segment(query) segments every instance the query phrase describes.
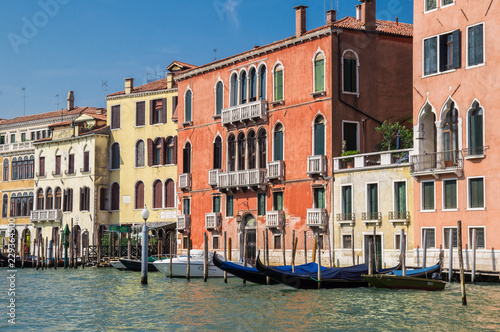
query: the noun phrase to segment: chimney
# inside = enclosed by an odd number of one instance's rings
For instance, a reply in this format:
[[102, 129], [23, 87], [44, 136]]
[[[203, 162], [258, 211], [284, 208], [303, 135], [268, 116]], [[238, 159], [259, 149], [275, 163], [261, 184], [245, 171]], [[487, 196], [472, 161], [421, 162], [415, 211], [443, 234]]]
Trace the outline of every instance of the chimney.
[[301, 35], [307, 31], [306, 28], [306, 12], [307, 6], [300, 5], [293, 8], [296, 10], [296, 37], [300, 37]]
[[68, 93], [67, 100], [67, 110], [69, 111], [73, 109], [74, 109], [74, 93], [73, 91], [69, 91]]
[[125, 94], [130, 94], [132, 92], [133, 88], [133, 84], [134, 78], [125, 78]]
[[356, 18], [357, 20], [361, 20], [361, 5], [359, 4], [357, 5], [356, 6]]
[[328, 10], [327, 13], [327, 22], [325, 23], [330, 24], [336, 21], [336, 10]]
[[376, 0], [359, 0], [362, 2], [361, 7], [361, 19], [366, 31], [375, 31], [376, 29]]

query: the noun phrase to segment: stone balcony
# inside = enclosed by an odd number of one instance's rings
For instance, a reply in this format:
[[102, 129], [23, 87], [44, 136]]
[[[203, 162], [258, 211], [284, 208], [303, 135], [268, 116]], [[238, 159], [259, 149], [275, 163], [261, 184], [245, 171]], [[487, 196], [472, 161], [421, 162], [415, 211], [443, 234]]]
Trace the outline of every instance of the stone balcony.
[[218, 179], [217, 188], [221, 190], [239, 190], [254, 189], [258, 188], [260, 189], [264, 189], [266, 184], [266, 169], [252, 169], [250, 170], [244, 170], [229, 172], [222, 172], [218, 174]]
[[283, 181], [285, 176], [285, 162], [283, 161], [273, 161], [267, 163], [267, 179], [270, 180], [276, 180]]
[[336, 219], [338, 224], [341, 225], [346, 225], [353, 226], [355, 221], [355, 214], [353, 213], [338, 213]]
[[30, 222], [34, 223], [39, 222], [60, 222], [62, 217], [62, 210], [58, 209], [51, 209], [47, 210], [35, 210], [31, 211]]
[[23, 151], [27, 150], [34, 149], [33, 145], [33, 141], [28, 141], [24, 142], [6, 144], [1, 144], [0, 147], [0, 153], [11, 152]]
[[362, 154], [333, 158], [334, 168], [334, 172], [346, 172], [371, 169], [406, 166], [410, 166], [410, 155], [413, 149], [404, 149], [402, 150], [380, 151], [379, 152]]
[[454, 174], [460, 177], [463, 175], [463, 152], [460, 150], [450, 150], [452, 151], [436, 152], [431, 152], [423, 154], [411, 156], [411, 174], [415, 177], [429, 175], [433, 175], [436, 179], [442, 174]]
[[213, 213], [206, 213], [205, 216], [205, 228], [208, 230], [212, 230], [221, 229], [222, 225], [222, 218], [221, 213], [217, 213], [211, 212]]
[[392, 224], [401, 223], [407, 226], [410, 222], [410, 211], [390, 211], [388, 214], [388, 218], [389, 220]]
[[190, 190], [191, 188], [191, 173], [184, 173], [179, 175], [179, 188], [182, 190]]
[[177, 218], [177, 230], [182, 231], [190, 230], [191, 226], [191, 215], [178, 215]]
[[222, 110], [221, 117], [221, 121], [223, 125], [227, 126], [231, 124], [236, 125], [240, 122], [244, 123], [248, 121], [256, 121], [260, 119], [267, 120], [267, 101], [263, 100], [258, 100], [260, 101], [256, 101], [230, 107]]
[[307, 209], [307, 214], [306, 225], [309, 227], [323, 227], [327, 226], [328, 222], [328, 217], [327, 210], [325, 209], [314, 208], [312, 209]]
[[317, 155], [313, 156], [308, 156], [307, 161], [307, 174], [312, 177], [313, 176], [326, 176], [327, 172], [327, 159], [326, 155]]
[[366, 226], [367, 225], [376, 225], [380, 226], [380, 225], [382, 221], [382, 213], [380, 212], [363, 212], [362, 215], [362, 219]]
[[266, 227], [269, 228], [280, 228], [284, 226], [286, 217], [284, 211], [267, 211], [266, 214]]

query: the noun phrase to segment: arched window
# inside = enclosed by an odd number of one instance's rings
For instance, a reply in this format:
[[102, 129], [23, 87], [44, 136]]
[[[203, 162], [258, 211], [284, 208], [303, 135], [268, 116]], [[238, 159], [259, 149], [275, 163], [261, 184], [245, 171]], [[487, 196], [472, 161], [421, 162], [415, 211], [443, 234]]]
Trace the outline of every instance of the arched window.
[[9, 179], [9, 162], [8, 158], [5, 158], [3, 162], [3, 181], [8, 181]]
[[135, 148], [136, 156], [136, 167], [144, 167], [145, 165], [145, 144], [143, 140], [138, 140], [136, 144], [136, 150]]
[[314, 131], [313, 135], [314, 143], [314, 155], [325, 155], [325, 128], [324, 119], [322, 116], [318, 116], [315, 120], [314, 125]]
[[[16, 206], [17, 194], [13, 193], [11, 196], [10, 212], [10, 216], [13, 217], [17, 216]], [[43, 197], [43, 193], [42, 191], [42, 195]]]
[[261, 129], [258, 133], [258, 148], [259, 168], [266, 168], [267, 164], [267, 134], [265, 129]]
[[153, 184], [153, 208], [162, 208], [162, 183], [160, 180], [156, 180]]
[[238, 136], [238, 170], [245, 170], [245, 162], [246, 144], [245, 137], [244, 133], [240, 133]]
[[55, 200], [54, 209], [61, 209], [62, 205], [62, 192], [61, 188], [57, 187], [55, 190]]
[[111, 189], [111, 203], [110, 210], [114, 211], [118, 211], [119, 210], [119, 206], [120, 200], [119, 201], [120, 195], [120, 187], [118, 183], [116, 182], [112, 184]]
[[443, 130], [443, 137], [445, 156], [445, 161], [456, 161], [458, 157], [458, 111], [455, 107], [455, 103], [451, 102], [445, 116]]
[[52, 188], [49, 187], [46, 192], [46, 200], [45, 209], [49, 210], [53, 208], [53, 202], [54, 198], [53, 195]]
[[243, 104], [247, 102], [247, 75], [246, 71], [242, 71], [240, 75], [240, 87], [241, 91], [240, 92], [241, 100], [241, 104]]
[[168, 179], [165, 183], [165, 206], [168, 208], [175, 208], [175, 185], [173, 180], [172, 179]]
[[33, 194], [31, 191], [28, 196], [28, 215], [30, 215], [30, 214], [33, 209]]
[[224, 87], [222, 81], [218, 81], [216, 85], [216, 115], [221, 115], [221, 112], [223, 108], [223, 93]]
[[232, 77], [231, 75], [230, 90], [230, 106], [234, 106], [237, 105], [238, 97], [237, 99], [238, 93], [238, 81], [237, 74], [235, 73], [233, 73]]
[[256, 162], [256, 137], [255, 132], [252, 130], [248, 132], [247, 138], [248, 158], [248, 169], [255, 169], [257, 165]]
[[483, 109], [476, 100], [472, 106], [468, 113], [468, 127], [469, 131], [468, 136], [468, 155], [484, 155], [483, 129]]
[[27, 192], [25, 192], [21, 200], [21, 215], [24, 216], [29, 216], [30, 214], [28, 203], [28, 197], [29, 197]]
[[234, 135], [230, 134], [228, 138], [228, 171], [235, 171], [236, 159], [236, 144]]
[[165, 153], [166, 157], [166, 161], [165, 159], [166, 164], [176, 164], [176, 143], [177, 137], [168, 137], [166, 141], [166, 151]]
[[249, 72], [249, 101], [252, 102], [257, 100], [257, 76], [255, 68], [251, 68]]
[[28, 178], [34, 178], [34, 155], [30, 156], [28, 163]]
[[220, 136], [217, 136], [213, 144], [213, 169], [222, 169], [222, 140]]
[[[68, 153], [68, 166], [67, 171], [68, 169], [68, 174], [75, 174], [75, 156], [74, 151], [75, 150], [71, 149], [70, 150]], [[118, 167], [119, 169], [119, 166]]]
[[138, 181], [135, 186], [135, 201], [134, 208], [137, 209], [143, 209], [144, 207], [144, 197], [145, 189], [144, 184], [142, 181]]
[[11, 178], [12, 180], [16, 180], [18, 177], [17, 159], [15, 156], [12, 160], [12, 173]]
[[342, 64], [343, 74], [343, 91], [350, 93], [358, 93], [358, 69], [357, 71], [358, 65], [357, 56], [354, 52], [349, 50], [344, 52], [342, 59], [343, 65]]
[[283, 90], [283, 84], [284, 80], [283, 75], [283, 65], [279, 64], [275, 66], [274, 71], [274, 101], [279, 101], [283, 100], [284, 95]]
[[187, 142], [183, 150], [183, 173], [191, 173], [191, 146], [190, 142]]
[[279, 161], [283, 160], [283, 127], [282, 125], [278, 123], [275, 127], [274, 132], [274, 161]]
[[262, 100], [266, 100], [266, 92], [267, 84], [266, 86], [267, 78], [267, 69], [265, 65], [263, 65], [260, 67], [259, 74], [259, 99]]
[[44, 195], [42, 187], [37, 190], [37, 210], [43, 210], [44, 208]]
[[185, 117], [184, 121], [187, 122], [193, 121], [192, 120], [192, 92], [191, 90], [187, 90], [185, 96]]
[[7, 218], [8, 214], [8, 195], [6, 194], [3, 195], [2, 208], [2, 218]]
[[63, 207], [63, 211], [72, 211], [73, 205], [73, 189], [69, 188], [68, 188], [64, 190], [64, 196]]
[[153, 165], [161, 165], [162, 163], [162, 139], [160, 138], [158, 138], [154, 141], [153, 146]]
[[111, 170], [116, 170], [120, 169], [120, 147], [119, 143], [116, 142], [112, 144], [111, 149]]
[[325, 58], [324, 53], [320, 52], [315, 56], [314, 63], [314, 91], [316, 92], [320, 92], [325, 90]]

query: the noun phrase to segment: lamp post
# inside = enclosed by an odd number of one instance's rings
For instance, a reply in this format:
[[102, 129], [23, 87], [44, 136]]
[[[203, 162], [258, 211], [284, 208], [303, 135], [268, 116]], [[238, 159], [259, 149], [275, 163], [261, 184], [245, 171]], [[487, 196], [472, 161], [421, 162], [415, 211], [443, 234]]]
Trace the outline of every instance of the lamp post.
[[146, 206], [144, 204], [144, 208], [141, 214], [142, 218], [143, 218], [145, 223], [144, 224], [142, 232], [142, 251], [141, 272], [141, 284], [147, 284], [148, 258], [148, 234], [146, 222], [149, 217], [149, 211]]

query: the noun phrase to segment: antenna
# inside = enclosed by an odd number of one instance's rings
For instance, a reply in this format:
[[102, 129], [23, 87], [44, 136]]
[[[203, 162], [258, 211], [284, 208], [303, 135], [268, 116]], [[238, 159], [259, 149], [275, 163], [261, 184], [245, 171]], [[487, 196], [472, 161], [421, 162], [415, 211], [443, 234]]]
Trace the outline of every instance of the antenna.
[[25, 87], [22, 87], [23, 95], [23, 117], [25, 114], [25, 110], [26, 98], [27, 98], [25, 90], [26, 90]]
[[215, 62], [217, 58], [216, 55], [217, 49], [212, 50], [214, 51], [214, 60]]

